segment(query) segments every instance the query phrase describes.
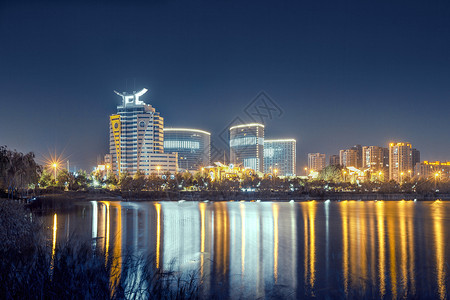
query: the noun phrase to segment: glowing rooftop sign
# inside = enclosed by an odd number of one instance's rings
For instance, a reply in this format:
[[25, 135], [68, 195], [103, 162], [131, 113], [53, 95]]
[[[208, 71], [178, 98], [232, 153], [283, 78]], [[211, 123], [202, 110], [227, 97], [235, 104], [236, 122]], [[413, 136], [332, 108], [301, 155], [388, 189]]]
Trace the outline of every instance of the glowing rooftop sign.
[[114, 94], [115, 92], [118, 96], [122, 97], [123, 102], [123, 106], [125, 106], [128, 104], [141, 105], [145, 105], [145, 102], [139, 100], [140, 97], [145, 94], [148, 90], [149, 89], [143, 88], [142, 90], [138, 92], [134, 92], [133, 94], [121, 93], [118, 92], [114, 90]]

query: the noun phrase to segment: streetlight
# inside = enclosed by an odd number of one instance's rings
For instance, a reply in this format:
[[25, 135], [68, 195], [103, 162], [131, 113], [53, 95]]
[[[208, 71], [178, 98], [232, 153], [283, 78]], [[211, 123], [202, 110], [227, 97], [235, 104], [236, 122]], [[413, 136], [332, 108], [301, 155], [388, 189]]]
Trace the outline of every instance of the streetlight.
[[400, 184], [402, 184], [402, 178], [404, 174], [402, 171], [400, 174], [401, 175], [400, 178]]
[[344, 170], [343, 172], [344, 176], [344, 183], [346, 180], [346, 173], [348, 173]]
[[379, 175], [379, 181], [381, 181], [381, 177], [383, 173], [382, 172], [381, 170], [378, 175]]
[[408, 170], [409, 176], [410, 180], [411, 178], [411, 170]]
[[159, 166], [156, 167], [156, 168], [158, 172], [158, 178], [159, 176], [159, 172], [161, 167]]
[[57, 167], [57, 163], [53, 163], [53, 165], [52, 165], [54, 169], [54, 177], [56, 183], [56, 175]]
[[304, 169], [305, 171], [306, 176], [307, 174], [307, 172], [308, 168], [306, 166]]
[[276, 169], [274, 169], [275, 176], [276, 178], [278, 170]]

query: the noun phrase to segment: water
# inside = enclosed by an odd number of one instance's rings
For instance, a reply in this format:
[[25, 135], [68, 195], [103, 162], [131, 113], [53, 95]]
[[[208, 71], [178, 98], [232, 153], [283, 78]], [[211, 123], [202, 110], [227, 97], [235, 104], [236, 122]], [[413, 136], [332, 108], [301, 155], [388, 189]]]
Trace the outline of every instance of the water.
[[74, 234], [79, 238], [93, 238], [93, 246], [105, 253], [107, 258], [120, 261], [120, 257], [126, 252], [142, 255], [151, 255], [154, 262], [153, 267], [187, 272], [198, 271], [203, 280], [200, 288], [202, 297], [213, 295], [219, 298], [273, 298], [326, 297], [447, 298], [449, 283], [450, 202], [375, 201], [275, 202], [126, 202], [101, 201], [80, 203], [73, 212], [46, 217], [52, 246]]

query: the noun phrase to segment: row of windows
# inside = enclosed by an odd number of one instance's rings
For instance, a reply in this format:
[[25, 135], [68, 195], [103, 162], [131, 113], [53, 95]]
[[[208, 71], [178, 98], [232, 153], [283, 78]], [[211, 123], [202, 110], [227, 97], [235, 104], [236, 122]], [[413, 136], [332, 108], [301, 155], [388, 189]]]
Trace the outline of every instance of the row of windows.
[[169, 141], [164, 141], [164, 148], [187, 149], [198, 149], [200, 148], [200, 144], [199, 142], [191, 141], [167, 140]]
[[250, 137], [237, 138], [233, 139], [230, 140], [230, 146], [233, 147], [245, 146], [254, 145], [258, 145], [256, 144], [263, 145], [264, 143], [264, 139], [262, 138], [258, 138], [254, 136], [250, 136]]

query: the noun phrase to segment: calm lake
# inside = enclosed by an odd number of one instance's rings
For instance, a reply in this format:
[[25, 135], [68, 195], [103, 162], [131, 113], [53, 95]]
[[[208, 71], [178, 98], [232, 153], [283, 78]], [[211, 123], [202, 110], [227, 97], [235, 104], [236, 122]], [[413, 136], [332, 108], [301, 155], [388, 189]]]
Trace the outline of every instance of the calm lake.
[[427, 202], [399, 201], [364, 201], [259, 202], [129, 202], [99, 201], [81, 203], [71, 212], [48, 215], [45, 219], [49, 234], [50, 245], [72, 238], [91, 239], [93, 247], [103, 251], [108, 259], [120, 261], [123, 254], [149, 255], [154, 260], [153, 267], [184, 272], [196, 272], [203, 279], [200, 287], [202, 297], [213, 295], [217, 298], [293, 298], [306, 297], [333, 298], [337, 297], [404, 298], [447, 298], [449, 288], [450, 224], [450, 202], [439, 201]]

